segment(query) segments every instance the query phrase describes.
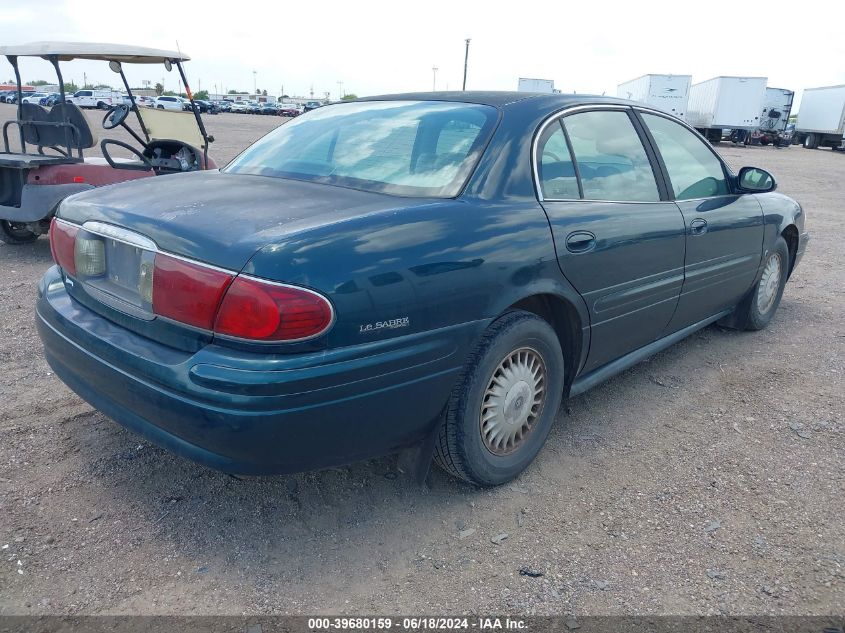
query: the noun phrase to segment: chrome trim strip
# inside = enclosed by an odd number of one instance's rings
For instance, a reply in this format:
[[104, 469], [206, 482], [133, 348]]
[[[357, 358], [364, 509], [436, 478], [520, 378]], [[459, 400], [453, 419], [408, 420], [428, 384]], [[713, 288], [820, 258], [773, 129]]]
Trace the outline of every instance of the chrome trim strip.
[[150, 238], [124, 228], [98, 221], [93, 221], [89, 220], [82, 224], [82, 229], [99, 236], [104, 237], [132, 246], [146, 250], [157, 252], [158, 250], [157, 244]]

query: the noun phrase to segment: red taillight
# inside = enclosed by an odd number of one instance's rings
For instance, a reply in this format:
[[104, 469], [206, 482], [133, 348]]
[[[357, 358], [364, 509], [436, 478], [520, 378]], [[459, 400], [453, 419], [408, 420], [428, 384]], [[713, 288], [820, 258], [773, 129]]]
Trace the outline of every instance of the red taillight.
[[74, 250], [75, 246], [75, 239], [79, 229], [75, 226], [64, 222], [59, 221], [54, 217], [52, 221], [49, 234], [51, 251], [54, 261], [68, 274], [72, 276], [76, 276], [76, 270]]
[[154, 313], [177, 321], [208, 330], [212, 329], [217, 308], [223, 295], [233, 278], [232, 274], [195, 264], [160, 253], [156, 253], [153, 279], [152, 304]]
[[333, 315], [331, 306], [327, 300], [318, 294], [308, 290], [266, 282], [251, 278], [236, 277], [227, 291], [220, 306], [214, 326], [215, 333], [247, 339], [267, 341], [289, 341], [310, 338], [323, 333], [332, 323]]

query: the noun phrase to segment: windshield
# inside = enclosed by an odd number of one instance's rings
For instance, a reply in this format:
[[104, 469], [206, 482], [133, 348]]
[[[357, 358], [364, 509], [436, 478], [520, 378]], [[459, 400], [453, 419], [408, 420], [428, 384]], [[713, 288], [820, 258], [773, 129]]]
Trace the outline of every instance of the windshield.
[[[146, 129], [152, 139], [166, 139], [182, 141], [200, 149], [205, 149], [205, 142], [198, 124], [193, 113], [179, 110], [144, 107], [138, 109]], [[160, 97], [161, 101], [166, 97]]]
[[457, 195], [470, 174], [497, 120], [497, 110], [489, 106], [461, 103], [402, 101], [339, 104], [314, 110], [279, 127], [247, 149], [225, 168], [225, 172], [271, 176], [331, 184], [397, 195], [427, 197], [453, 197]]

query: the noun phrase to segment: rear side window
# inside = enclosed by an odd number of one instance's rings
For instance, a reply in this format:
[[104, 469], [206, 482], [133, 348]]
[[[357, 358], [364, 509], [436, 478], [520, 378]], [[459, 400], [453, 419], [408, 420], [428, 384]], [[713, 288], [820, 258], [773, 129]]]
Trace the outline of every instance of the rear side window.
[[675, 122], [660, 116], [641, 113], [642, 118], [649, 129], [661, 155], [670, 179], [675, 198], [679, 200], [701, 198], [728, 194], [729, 190], [721, 162], [705, 144], [689, 130]]
[[576, 199], [580, 198], [576, 173], [563, 130], [558, 120], [545, 128], [538, 144], [537, 157], [538, 172], [542, 197], [547, 200]]
[[570, 139], [580, 175], [585, 199], [594, 200], [648, 202], [660, 200], [659, 193], [652, 167], [641, 141], [627, 113], [623, 111], [589, 111], [566, 116], [563, 120]]

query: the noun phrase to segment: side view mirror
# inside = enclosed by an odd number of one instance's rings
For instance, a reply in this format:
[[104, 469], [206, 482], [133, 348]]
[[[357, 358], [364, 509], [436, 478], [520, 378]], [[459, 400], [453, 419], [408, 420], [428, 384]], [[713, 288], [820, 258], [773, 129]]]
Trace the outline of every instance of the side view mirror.
[[111, 71], [118, 74], [121, 73], [122, 67], [121, 63], [120, 62], [115, 60], [111, 60], [110, 62], [109, 60], [109, 67]]
[[760, 193], [774, 191], [777, 186], [775, 179], [770, 173], [760, 168], [754, 167], [743, 167], [740, 171], [737, 180], [738, 186], [743, 192]]

